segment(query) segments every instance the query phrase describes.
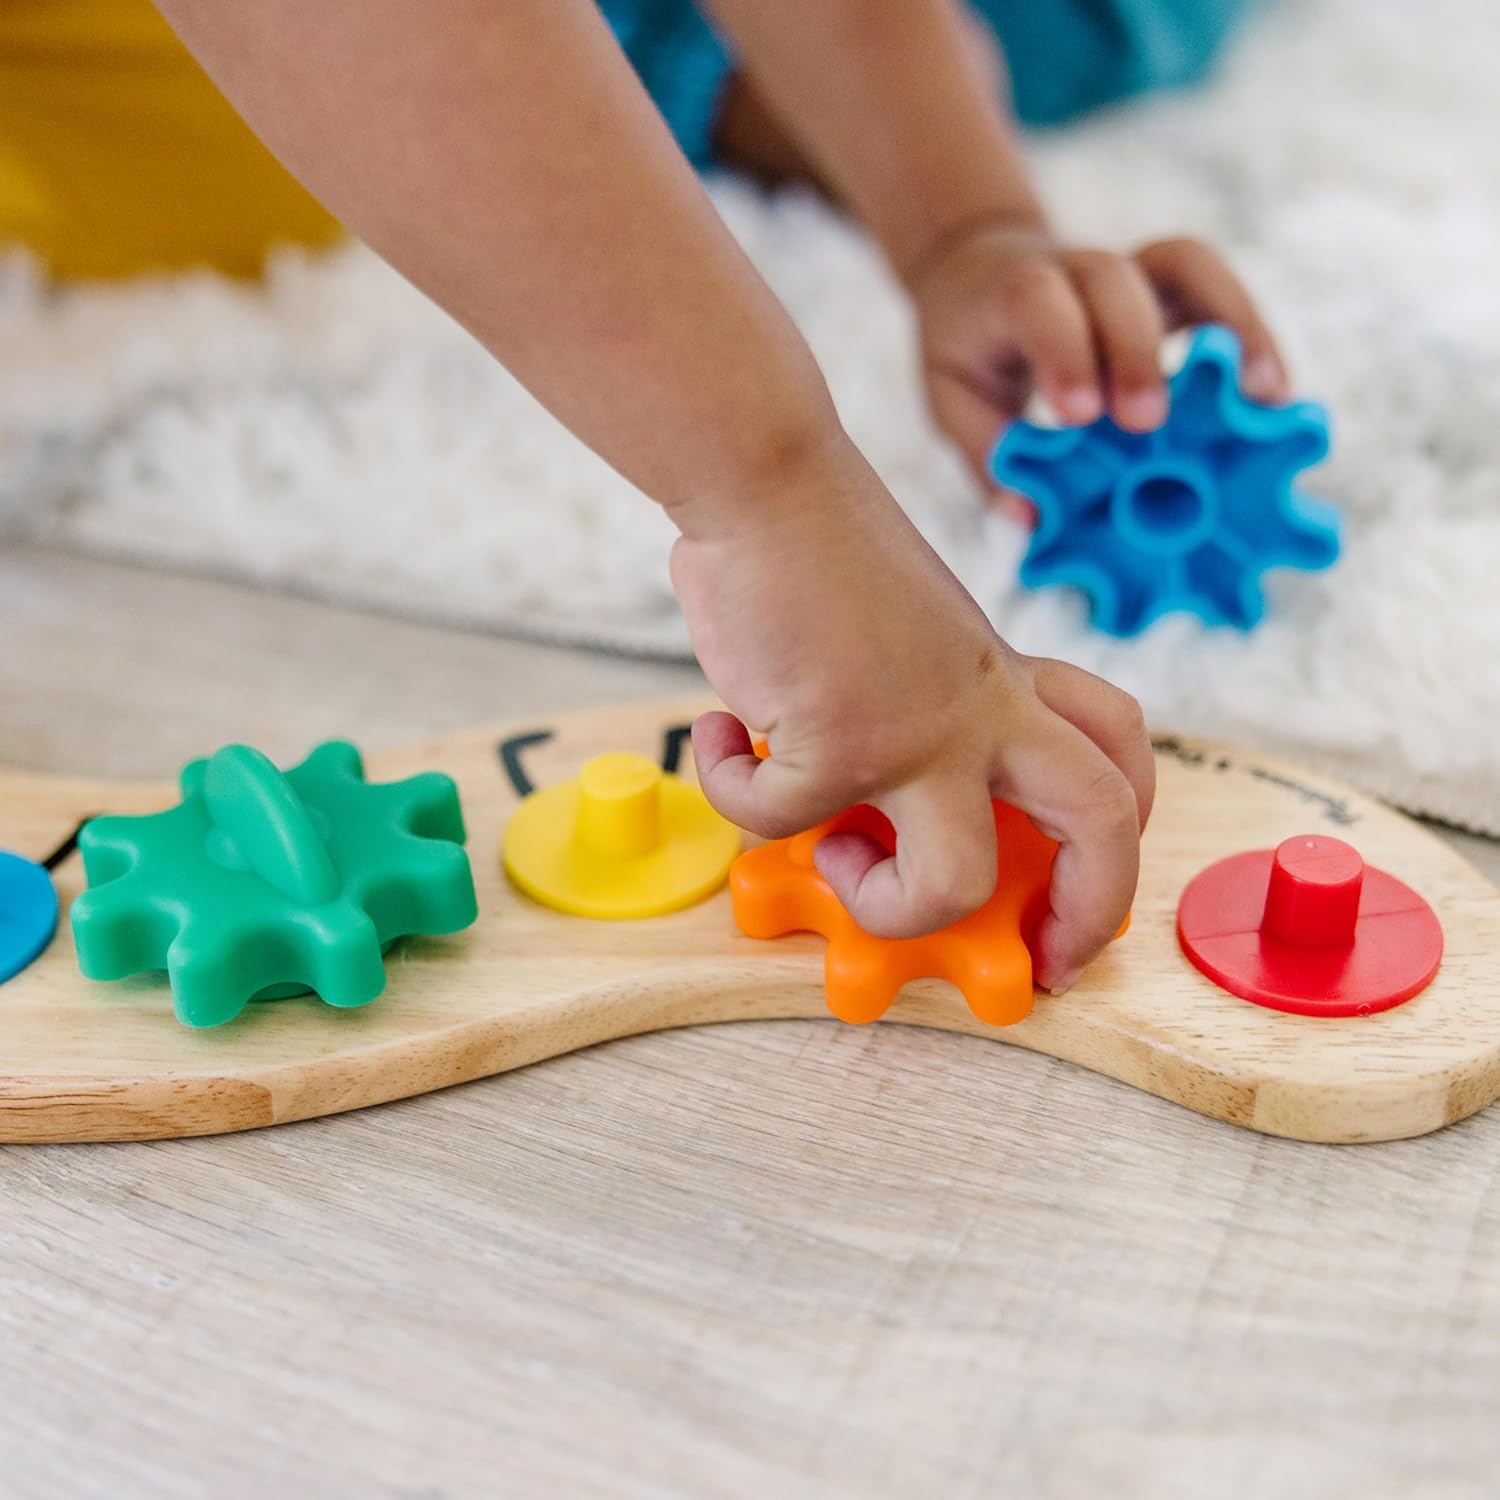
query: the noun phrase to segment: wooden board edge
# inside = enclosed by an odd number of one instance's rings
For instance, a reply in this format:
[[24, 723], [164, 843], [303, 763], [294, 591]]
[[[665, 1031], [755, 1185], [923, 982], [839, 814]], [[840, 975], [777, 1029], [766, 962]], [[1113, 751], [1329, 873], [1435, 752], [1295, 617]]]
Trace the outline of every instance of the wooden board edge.
[[[726, 986], [702, 965], [636, 985], [607, 983], [577, 997], [566, 1013], [533, 1020], [525, 1012], [468, 1021], [429, 1035], [359, 1052], [330, 1067], [325, 1058], [314, 1078], [300, 1064], [239, 1076], [211, 1070], [163, 1079], [32, 1077], [6, 1080], [0, 1088], [0, 1144], [151, 1140], [234, 1133], [358, 1110], [456, 1087], [625, 1038], [705, 1025], [814, 1019], [837, 1025], [802, 963], [793, 959], [780, 976], [770, 973]], [[1110, 1045], [1116, 1066], [1106, 1070], [1089, 1060], [1097, 1045], [1083, 1026], [1064, 1036], [1031, 1018], [1003, 1031], [977, 1022], [948, 987], [929, 982], [898, 1002], [884, 1019], [1013, 1046], [1078, 1067], [1213, 1120], [1273, 1136], [1319, 1144], [1366, 1144], [1421, 1136], [1468, 1117], [1500, 1097], [1500, 1051], [1472, 1070], [1434, 1069], [1430, 1075], [1381, 1088], [1366, 1080], [1343, 1088], [1291, 1080], [1234, 1078], [1193, 1057], [1156, 1046], [1143, 1037], [1116, 1035]]]

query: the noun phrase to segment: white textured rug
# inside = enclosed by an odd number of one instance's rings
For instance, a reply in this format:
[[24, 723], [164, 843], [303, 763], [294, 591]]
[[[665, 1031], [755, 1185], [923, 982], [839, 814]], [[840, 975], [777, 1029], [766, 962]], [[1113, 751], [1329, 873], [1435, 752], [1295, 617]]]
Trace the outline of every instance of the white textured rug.
[[[1273, 312], [1306, 392], [1330, 404], [1337, 424], [1335, 457], [1310, 486], [1340, 503], [1348, 520], [1346, 560], [1325, 576], [1272, 575], [1269, 621], [1249, 638], [1173, 618], [1128, 645], [1090, 634], [1075, 596], [1018, 593], [1013, 580], [1025, 537], [985, 511], [921, 414], [905, 312], [870, 248], [835, 216], [801, 196], [767, 201], [731, 184], [715, 189], [726, 218], [802, 325], [824, 365], [848, 425], [915, 518], [1018, 647], [1076, 660], [1132, 689], [1156, 721], [1280, 747], [1340, 771], [1408, 807], [1500, 833], [1500, 129], [1492, 69], [1500, 50], [1500, 6], [1493, 0], [1281, 0], [1249, 32], [1218, 83], [1192, 96], [1148, 103], [1036, 144], [1035, 163], [1067, 228], [1111, 245], [1186, 230], [1225, 244]], [[656, 511], [559, 429], [464, 335], [367, 252], [353, 248], [324, 260], [283, 259], [263, 290], [197, 277], [49, 297], [20, 260], [0, 271], [0, 522], [67, 544], [213, 571], [351, 601], [543, 636], [670, 654], [687, 648], [665, 575], [670, 532]]]

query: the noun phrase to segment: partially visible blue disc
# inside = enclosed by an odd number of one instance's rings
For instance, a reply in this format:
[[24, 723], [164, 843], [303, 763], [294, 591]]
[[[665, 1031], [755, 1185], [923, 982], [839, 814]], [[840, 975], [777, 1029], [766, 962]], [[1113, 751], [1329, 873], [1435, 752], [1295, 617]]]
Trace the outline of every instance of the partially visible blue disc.
[[55, 931], [58, 917], [58, 901], [55, 888], [46, 869], [20, 856], [0, 851], [0, 984], [20, 972], [46, 949]]

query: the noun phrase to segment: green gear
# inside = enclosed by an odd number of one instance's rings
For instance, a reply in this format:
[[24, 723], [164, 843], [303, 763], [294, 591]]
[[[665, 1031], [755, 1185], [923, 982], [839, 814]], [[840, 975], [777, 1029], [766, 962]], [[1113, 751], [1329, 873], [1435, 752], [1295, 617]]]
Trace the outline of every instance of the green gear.
[[250, 999], [274, 999], [312, 989], [333, 1007], [356, 1007], [372, 1001], [385, 987], [383, 951], [400, 936], [457, 932], [477, 919], [477, 904], [457, 789], [450, 777], [434, 771], [387, 784], [367, 784], [359, 751], [348, 743], [328, 741], [284, 774], [256, 749], [234, 744], [182, 770], [180, 804], [157, 815], [95, 817], [79, 833], [89, 888], [73, 902], [72, 923], [80, 967], [86, 977], [105, 981], [165, 968], [179, 1020], [192, 1027], [218, 1026], [239, 1014]]

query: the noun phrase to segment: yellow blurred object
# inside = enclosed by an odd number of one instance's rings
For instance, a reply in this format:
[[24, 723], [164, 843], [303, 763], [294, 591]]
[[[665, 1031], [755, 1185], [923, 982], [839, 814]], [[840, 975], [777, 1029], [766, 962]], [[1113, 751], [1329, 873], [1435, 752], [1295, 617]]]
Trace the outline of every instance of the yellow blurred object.
[[147, 0], [0, 0], [0, 249], [19, 241], [60, 278], [97, 278], [206, 265], [240, 277], [260, 274], [267, 251], [278, 244], [324, 245], [340, 237], [340, 227], [261, 145]]
[[583, 766], [578, 780], [534, 791], [515, 811], [504, 830], [504, 868], [517, 887], [540, 903], [569, 914], [600, 919], [636, 919], [675, 911], [706, 898], [722, 885], [740, 848], [740, 833], [713, 810], [699, 788], [663, 770], [642, 755], [611, 753], [596, 757]]

